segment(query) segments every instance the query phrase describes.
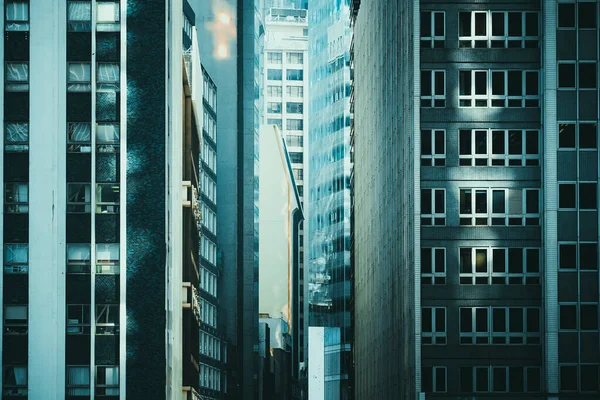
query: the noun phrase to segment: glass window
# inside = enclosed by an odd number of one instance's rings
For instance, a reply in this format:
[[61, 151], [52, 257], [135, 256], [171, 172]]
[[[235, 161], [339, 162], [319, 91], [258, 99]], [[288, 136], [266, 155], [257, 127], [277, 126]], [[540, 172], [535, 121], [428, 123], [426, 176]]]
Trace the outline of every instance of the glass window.
[[16, 92], [29, 91], [29, 72], [28, 63], [24, 62], [7, 62], [5, 65], [5, 90], [8, 91]]
[[579, 149], [597, 149], [597, 123], [579, 123]]
[[119, 31], [120, 15], [120, 4], [117, 2], [97, 2], [97, 31]]
[[579, 265], [581, 270], [598, 270], [598, 243], [580, 243], [579, 248]]
[[581, 376], [581, 391], [587, 392], [588, 391], [597, 392], [599, 389], [599, 380], [598, 365], [581, 364], [580, 368]]
[[69, 31], [91, 31], [91, 1], [68, 1], [67, 5], [68, 9], [67, 13], [68, 27]]
[[10, 1], [6, 3], [5, 10], [5, 31], [29, 31], [29, 3], [25, 2], [18, 2]]
[[286, 112], [289, 113], [297, 113], [302, 114], [303, 112], [303, 103], [299, 102], [286, 102]]
[[90, 269], [91, 255], [90, 244], [67, 244], [67, 273], [89, 273]]
[[[28, 317], [28, 312], [27, 305], [5, 305], [4, 308], [4, 335], [23, 335], [27, 333]], [[6, 386], [6, 379], [4, 383]]]
[[421, 107], [445, 107], [446, 103], [445, 78], [445, 71], [437, 70], [433, 71], [429, 70], [423, 70], [421, 73]]
[[282, 103], [280, 102], [268, 102], [267, 105], [267, 113], [281, 113], [282, 111]]
[[119, 184], [113, 183], [104, 183], [96, 185], [96, 213], [119, 213], [119, 197], [120, 193], [119, 188]]
[[5, 151], [10, 152], [19, 152], [28, 151], [29, 146], [28, 145], [29, 127], [28, 123], [22, 122], [7, 122], [5, 125]]
[[102, 396], [115, 395], [119, 395], [119, 368], [116, 366], [96, 366], [96, 394]]
[[280, 52], [267, 52], [267, 59], [268, 63], [275, 64], [281, 64], [282, 62], [282, 53]]
[[580, 324], [580, 330], [587, 330], [598, 331], [598, 304], [580, 304], [580, 319], [579, 317]]
[[575, 137], [575, 124], [559, 124], [559, 148], [575, 148], [576, 142]]
[[596, 28], [596, 20], [597, 16], [596, 9], [596, 3], [584, 2], [580, 2], [578, 5], [578, 26], [580, 29], [584, 29], [588, 28], [592, 29]]
[[597, 209], [597, 183], [579, 183], [579, 208], [582, 210], [593, 210]]
[[576, 184], [564, 183], [563, 184], [559, 183], [559, 208], [565, 209], [576, 208]]
[[74, 123], [70, 122], [72, 123], [68, 123], [67, 152], [91, 152], [91, 123]]
[[558, 28], [575, 28], [575, 4], [571, 4], [559, 3], [558, 6]]
[[445, 166], [445, 130], [421, 130], [421, 166]]
[[268, 69], [267, 72], [267, 79], [270, 80], [277, 80], [281, 81], [282, 79], [282, 70], [278, 69]]
[[287, 95], [291, 97], [298, 97], [300, 98], [304, 97], [303, 94], [303, 87], [301, 86], [287, 86], [286, 89]]
[[562, 303], [559, 308], [560, 316], [560, 330], [573, 330], [577, 329], [577, 315], [576, 310], [577, 306], [574, 304], [570, 304], [566, 305]]
[[96, 140], [98, 144], [118, 144], [120, 136], [119, 131], [119, 125], [115, 123], [98, 123], [96, 133]]
[[421, 44], [423, 47], [436, 48], [443, 48], [445, 44], [445, 12], [423, 11], [421, 14]]
[[66, 396], [90, 396], [90, 370], [89, 366], [67, 366], [66, 375]]
[[577, 255], [576, 244], [559, 244], [559, 269], [576, 269], [577, 265]]
[[294, 64], [303, 64], [303, 53], [299, 52], [288, 52], [287, 55], [287, 63]]
[[287, 80], [298, 81], [302, 81], [303, 79], [303, 73], [304, 71], [300, 69], [287, 69], [286, 72], [286, 76]]
[[288, 118], [287, 120], [286, 118], [286, 129], [289, 130], [295, 130], [299, 131], [303, 130], [303, 120], [301, 119], [292, 119]]
[[119, 64], [115, 63], [98, 63], [97, 70], [97, 83], [102, 84], [118, 84], [120, 79], [120, 69]]
[[[579, 88], [584, 89], [595, 89], [597, 86], [597, 63], [591, 63], [585, 62], [587, 63], [579, 63]], [[594, 18], [595, 21], [595, 15]]]
[[282, 87], [280, 86], [267, 85], [267, 96], [274, 97], [281, 97], [282, 95]]
[[577, 365], [559, 365], [560, 373], [560, 386], [559, 391], [577, 391], [578, 383]]
[[91, 90], [91, 63], [68, 63], [68, 85], [67, 90], [70, 92], [87, 92]]
[[10, 274], [19, 274], [28, 272], [28, 244], [6, 244], [4, 247], [4, 272]]
[[5, 213], [28, 213], [28, 183], [5, 183]]
[[575, 88], [576, 79], [575, 78], [575, 63], [559, 63], [558, 68], [558, 88]]
[[88, 183], [67, 183], [68, 196], [67, 211], [69, 213], [87, 213], [91, 212], [91, 185]]

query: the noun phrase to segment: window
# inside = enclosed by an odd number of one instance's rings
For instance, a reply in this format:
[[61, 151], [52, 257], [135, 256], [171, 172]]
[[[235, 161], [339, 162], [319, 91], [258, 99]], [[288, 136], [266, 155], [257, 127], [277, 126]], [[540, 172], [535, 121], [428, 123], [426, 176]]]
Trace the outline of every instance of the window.
[[110, 243], [108, 244], [96, 244], [96, 274], [119, 274], [120, 249], [118, 243]]
[[558, 6], [558, 28], [575, 28], [575, 4], [571, 4], [559, 3]]
[[578, 27], [581, 29], [596, 29], [596, 3], [586, 3], [582, 2], [578, 4], [578, 11], [577, 15], [578, 19]]
[[522, 12], [482, 11], [476, 11], [472, 12], [459, 12], [459, 47], [465, 48], [534, 48], [538, 47], [539, 37], [539, 14], [536, 12]]
[[460, 189], [459, 196], [459, 208], [460, 226], [514, 226], [531, 225], [536, 226], [540, 224], [540, 200], [539, 189], [503, 189], [499, 188], [489, 189], [484, 188], [478, 189]]
[[67, 151], [70, 153], [87, 153], [91, 152], [91, 123], [68, 122], [67, 141]]
[[67, 320], [66, 331], [68, 335], [79, 334], [90, 334], [90, 306], [77, 304], [78, 305], [67, 304]]
[[597, 392], [599, 389], [598, 370], [599, 366], [596, 364], [580, 364], [581, 391], [586, 392]]
[[8, 274], [22, 274], [28, 272], [28, 244], [5, 244], [4, 249], [4, 272]]
[[17, 2], [13, 1], [11, 2], [6, 2], [5, 11], [5, 31], [29, 31], [29, 3], [25, 2]]
[[106, 396], [109, 395], [119, 395], [119, 368], [116, 366], [96, 366], [96, 395]]
[[303, 70], [299, 69], [287, 69], [286, 72], [286, 76], [287, 80], [296, 81], [302, 81], [303, 79]]
[[447, 392], [447, 372], [446, 367], [438, 366], [431, 367], [422, 367], [422, 391], [428, 393], [432, 392], [437, 393]]
[[460, 344], [489, 344], [489, 331], [488, 308], [460, 308], [459, 312], [460, 316]]
[[27, 366], [3, 366], [3, 388], [2, 390], [3, 396], [27, 396], [28, 372]]
[[96, 126], [96, 137], [97, 149], [98, 153], [112, 153], [118, 151], [120, 136], [120, 128], [118, 123], [98, 123]]
[[96, 319], [96, 335], [119, 335], [119, 305], [96, 305], [96, 311], [95, 315]]
[[70, 92], [89, 92], [91, 89], [91, 63], [68, 63], [68, 81], [67, 90]]
[[597, 64], [594, 62], [582, 62], [568, 61], [566, 62], [560, 62], [558, 66], [558, 89], [573, 89], [577, 88], [582, 89], [597, 89]]
[[5, 62], [5, 90], [11, 92], [24, 92], [29, 90], [29, 66], [27, 62]]
[[292, 64], [303, 64], [303, 53], [299, 52], [288, 52], [287, 55], [287, 63]]
[[303, 103], [299, 102], [286, 102], [286, 112], [289, 113], [297, 113], [302, 114], [303, 112]]
[[279, 52], [267, 52], [267, 59], [268, 63], [275, 64], [281, 64], [282, 62], [282, 54]]
[[[575, 124], [559, 124], [559, 148], [565, 149], [566, 148], [576, 148], [576, 133]], [[559, 68], [560, 71], [560, 65]]]
[[89, 366], [67, 366], [66, 375], [66, 396], [90, 396], [90, 370]]
[[443, 226], [446, 224], [445, 201], [445, 189], [422, 189], [421, 194], [421, 225], [428, 225]]
[[578, 123], [578, 144], [580, 149], [597, 149], [597, 123]]
[[5, 183], [5, 205], [4, 209], [5, 213], [28, 213], [28, 183]]
[[563, 63], [558, 63], [558, 88], [562, 89], [569, 88], [575, 88], [576, 84], [575, 63]]
[[559, 269], [568, 270], [576, 270], [577, 266], [577, 244], [567, 244], [561, 243], [563, 244], [559, 244]]
[[445, 146], [445, 130], [421, 130], [421, 166], [445, 166], [446, 151]]
[[493, 307], [491, 310], [492, 340], [491, 344], [499, 344], [501, 345], [510, 344], [523, 345], [521, 344], [533, 345], [537, 345], [541, 343], [541, 338], [540, 327], [541, 321], [539, 308], [500, 307]]
[[579, 182], [579, 206], [580, 210], [597, 210], [597, 183], [589, 183]]
[[267, 105], [267, 113], [281, 113], [282, 111], [282, 103], [280, 102], [268, 102]]
[[67, 212], [70, 213], [87, 213], [91, 212], [91, 185], [88, 183], [68, 183], [67, 186], [68, 195]]
[[21, 152], [28, 151], [29, 147], [28, 145], [29, 127], [28, 123], [24, 122], [6, 122], [5, 125], [5, 151], [10, 152]]
[[281, 81], [282, 79], [282, 70], [278, 69], [268, 69], [267, 72], [267, 79], [270, 80], [276, 80]]
[[300, 131], [303, 130], [303, 120], [301, 119], [286, 119], [286, 129], [289, 130], [296, 130]]
[[90, 273], [91, 253], [90, 244], [67, 244], [67, 273]]
[[119, 213], [119, 199], [120, 195], [119, 188], [119, 184], [115, 183], [104, 183], [96, 185], [96, 213]]
[[270, 125], [277, 125], [281, 131], [282, 127], [282, 119], [267, 119], [267, 124]]
[[292, 147], [303, 147], [303, 136], [293, 135], [288, 135], [287, 134], [286, 139], [287, 146]]
[[559, 209], [576, 209], [576, 183], [559, 183]]
[[288, 96], [293, 97], [303, 98], [303, 87], [301, 86], [287, 86], [286, 88], [286, 92]]
[[289, 154], [291, 163], [294, 164], [302, 164], [303, 160], [303, 153], [299, 152], [290, 152]]
[[4, 305], [4, 334], [17, 335], [22, 335], [27, 334], [28, 320], [28, 312], [27, 305]]
[[446, 308], [442, 307], [424, 307], [422, 310], [422, 344], [446, 344]]
[[120, 6], [119, 2], [97, 2], [97, 31], [118, 31], [120, 28], [119, 24], [120, 22]]
[[460, 284], [469, 285], [538, 285], [540, 281], [541, 258], [539, 248], [488, 248], [484, 247], [478, 248], [459, 248]]
[[424, 48], [443, 48], [445, 45], [445, 12], [436, 11], [423, 11], [421, 14], [421, 46]]
[[445, 71], [439, 70], [423, 70], [421, 73], [421, 107], [446, 107], [445, 75]]
[[559, 329], [563, 331], [566, 330], [577, 330], [577, 304], [559, 304]]
[[96, 78], [97, 82], [97, 90], [119, 90], [120, 74], [120, 69], [119, 64], [115, 63], [97, 63], [97, 74]]
[[579, 243], [579, 266], [580, 270], [591, 270], [595, 271], [598, 270], [598, 243]]
[[580, 307], [580, 319], [579, 317], [580, 325], [580, 330], [585, 331], [598, 331], [598, 304], [593, 304], [581, 303], [579, 307]]
[[421, 248], [421, 283], [424, 284], [442, 285], [446, 283], [446, 255], [445, 248]]
[[282, 95], [282, 87], [280, 86], [267, 85], [267, 96], [274, 97], [281, 97]]
[[559, 389], [561, 392], [568, 391], [578, 391], [578, 382], [577, 365], [559, 365], [560, 375], [560, 385]]
[[459, 73], [459, 107], [539, 107], [539, 71], [533, 70], [507, 70], [461, 70]]

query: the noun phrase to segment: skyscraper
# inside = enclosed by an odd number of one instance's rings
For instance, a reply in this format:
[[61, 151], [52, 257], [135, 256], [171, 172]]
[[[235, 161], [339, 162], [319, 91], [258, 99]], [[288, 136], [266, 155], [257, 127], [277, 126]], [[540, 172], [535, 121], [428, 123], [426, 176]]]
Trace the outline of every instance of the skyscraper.
[[350, 80], [349, 53], [350, 45], [349, 8], [347, 2], [315, 0], [309, 3], [309, 100], [308, 167], [310, 177], [308, 184], [307, 226], [309, 241], [306, 259], [308, 278], [309, 325], [340, 329], [340, 340], [339, 353], [329, 355], [339, 358], [339, 370], [331, 370], [325, 389], [327, 398], [345, 398], [349, 397], [348, 381], [351, 362], [350, 344], [352, 339], [350, 310], [351, 282], [350, 257], [350, 176], [351, 164], [349, 155], [350, 131]]
[[598, 398], [600, 351], [598, 341], [598, 90], [598, 2], [526, 1], [515, 3], [481, 2], [441, 3], [424, 0], [404, 3], [370, 2], [368, 8], [353, 2], [355, 90], [354, 168], [355, 242], [355, 340], [356, 396], [364, 400], [400, 394], [403, 398], [439, 398], [517, 396], [524, 398]]
[[3, 291], [2, 386], [3, 398], [90, 399], [146, 398], [150, 393], [157, 398], [194, 398], [198, 384], [198, 334], [197, 261], [198, 257], [197, 168], [200, 138], [192, 99], [200, 90], [189, 78], [198, 72], [200, 65], [183, 66], [184, 19], [193, 19], [193, 13], [184, 10], [182, 1], [83, 1], [33, 0], [29, 2], [6, 2], [3, 23], [3, 119], [1, 139], [3, 164], [2, 258], [5, 263], [0, 283]]

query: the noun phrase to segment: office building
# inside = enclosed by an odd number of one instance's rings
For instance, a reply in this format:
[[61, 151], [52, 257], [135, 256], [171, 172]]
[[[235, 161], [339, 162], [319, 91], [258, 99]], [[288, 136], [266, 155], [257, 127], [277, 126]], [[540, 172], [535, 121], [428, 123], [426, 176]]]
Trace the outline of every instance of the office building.
[[[351, 293], [350, 234], [350, 177], [351, 165], [349, 152], [350, 136], [350, 86], [351, 72], [349, 64], [349, 55], [351, 34], [348, 3], [344, 2], [333, 2], [322, 0], [309, 1], [309, 98], [308, 161], [305, 169], [310, 178], [308, 182], [307, 219], [308, 242], [306, 260], [308, 277], [309, 326], [340, 328], [341, 373], [327, 381], [325, 391], [328, 399], [345, 399], [350, 397], [351, 343], [352, 337], [350, 303]], [[309, 356], [309, 377], [311, 361]]]
[[293, 388], [296, 380], [292, 378], [292, 336], [289, 334], [287, 322], [281, 318], [273, 318], [268, 314], [259, 313], [259, 321], [260, 355], [262, 359], [262, 368], [258, 386], [262, 389], [260, 399], [279, 399], [283, 400], [300, 398], [293, 396]]
[[224, 374], [227, 384], [221, 386], [224, 398], [239, 399], [255, 399], [258, 395], [257, 379], [259, 362], [258, 321], [258, 241], [259, 140], [260, 111], [262, 103], [261, 89], [261, 48], [264, 29], [261, 18], [262, 2], [251, 0], [228, 0], [217, 2], [206, 0], [196, 0], [193, 4], [197, 14], [197, 24], [200, 53], [203, 65], [210, 75], [219, 92], [216, 108], [220, 117], [216, 129], [218, 141], [216, 166], [218, 178], [216, 199], [217, 209], [217, 265], [219, 269], [218, 288], [217, 325], [223, 330], [225, 347], [222, 353]]
[[[264, 108], [265, 112], [264, 121], [267, 125], [277, 125], [282, 132], [288, 149], [294, 177], [300, 197], [300, 204], [304, 202], [305, 172], [305, 135], [308, 125], [308, 34], [307, 10], [283, 8], [271, 8], [266, 10], [264, 43], [265, 59]], [[302, 362], [306, 363], [306, 353], [308, 317], [307, 291], [307, 271], [304, 267], [304, 245], [305, 241], [303, 228], [301, 225], [300, 248], [299, 285], [298, 324], [294, 331], [295, 337], [294, 344], [299, 347], [294, 352], [294, 368], [298, 371]]]
[[361, 399], [386, 398], [393, 394], [402, 398], [473, 398], [598, 399], [600, 354], [598, 338], [598, 162], [597, 139], [598, 107], [598, 5], [596, 1], [465, 1], [458, 4], [423, 0], [399, 4], [379, 1], [369, 3], [353, 2], [354, 56], [354, 164], [355, 344], [356, 396]]
[[131, 0], [117, 2], [34, 0], [27, 2], [4, 1], [3, 40], [2, 145], [3, 185], [2, 248], [4, 267], [0, 283], [2, 290], [2, 398], [43, 399], [141, 398], [198, 399], [198, 329], [200, 309], [197, 295], [199, 218], [197, 173], [201, 138], [197, 109], [199, 64], [184, 65], [184, 20], [194, 21], [194, 15], [180, 0], [151, 2]]

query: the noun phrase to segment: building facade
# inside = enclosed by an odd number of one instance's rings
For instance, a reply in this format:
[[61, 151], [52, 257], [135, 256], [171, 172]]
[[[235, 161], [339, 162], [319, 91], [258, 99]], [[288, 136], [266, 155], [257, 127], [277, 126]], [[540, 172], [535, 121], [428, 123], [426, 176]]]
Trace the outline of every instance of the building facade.
[[[264, 122], [268, 125], [277, 125], [281, 131], [286, 143], [298, 192], [302, 204], [305, 186], [304, 169], [306, 156], [305, 147], [305, 139], [308, 126], [308, 31], [307, 10], [284, 8], [270, 8], [266, 10], [264, 46], [265, 50], [264, 77]], [[301, 226], [299, 254], [299, 279], [297, 279], [299, 297], [296, 304], [298, 321], [293, 324], [294, 346], [298, 346], [294, 352], [295, 375], [299, 370], [299, 363], [306, 362], [306, 354], [308, 318], [308, 304], [304, 301], [307, 297], [307, 272], [304, 267], [304, 234]]]
[[[309, 238], [305, 260], [308, 271], [309, 326], [341, 328], [341, 373], [334, 379], [328, 380], [326, 386], [327, 398], [348, 398], [351, 394], [349, 388], [349, 380], [351, 365], [351, 343], [352, 337], [350, 303], [351, 293], [350, 234], [350, 176], [351, 166], [349, 149], [350, 139], [350, 82], [351, 76], [349, 51], [351, 35], [348, 2], [309, 1], [309, 106], [308, 161], [304, 169], [311, 178], [308, 182], [307, 229]], [[309, 357], [309, 376], [311, 362]]]
[[355, 343], [356, 397], [370, 399], [400, 393], [403, 398], [483, 398], [590, 399], [598, 397], [600, 352], [598, 338], [598, 155], [597, 146], [598, 100], [598, 5], [596, 1], [440, 2], [424, 0], [399, 4], [377, 1], [366, 6], [353, 2], [354, 56], [354, 167]]
[[[3, 81], [2, 159], [3, 167], [2, 257], [4, 266], [0, 285], [3, 291], [2, 398], [104, 399], [144, 398], [151, 392], [158, 398], [198, 398], [198, 330], [200, 307], [197, 295], [199, 218], [197, 164], [201, 139], [193, 100], [200, 90], [190, 79], [194, 73], [183, 64], [184, 21], [195, 17], [180, 1], [150, 3], [131, 0], [119, 2], [33, 0], [29, 2], [4, 2]], [[163, 43], [150, 49], [147, 43]]]

